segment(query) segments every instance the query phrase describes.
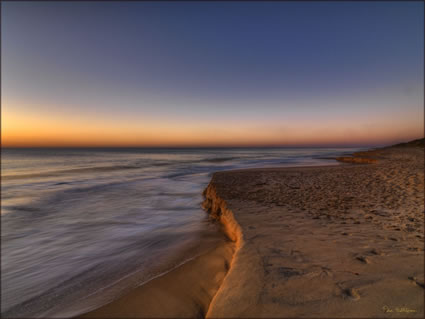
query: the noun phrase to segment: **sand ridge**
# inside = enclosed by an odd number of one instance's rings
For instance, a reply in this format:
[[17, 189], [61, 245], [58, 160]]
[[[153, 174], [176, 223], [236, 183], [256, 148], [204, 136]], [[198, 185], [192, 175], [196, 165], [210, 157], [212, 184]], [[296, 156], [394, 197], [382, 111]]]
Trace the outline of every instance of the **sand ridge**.
[[154, 279], [124, 295], [116, 300], [99, 308], [79, 316], [79, 318], [204, 318], [213, 297], [216, 293], [228, 270], [235, 250], [234, 244], [231, 241], [222, 243], [210, 251], [186, 263], [163, 275]]

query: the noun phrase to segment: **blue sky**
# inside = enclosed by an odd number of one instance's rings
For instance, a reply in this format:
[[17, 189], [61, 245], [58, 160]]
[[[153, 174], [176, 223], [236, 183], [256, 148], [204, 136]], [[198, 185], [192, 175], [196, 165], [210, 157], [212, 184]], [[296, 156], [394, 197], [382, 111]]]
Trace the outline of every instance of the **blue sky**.
[[[5, 128], [2, 133], [5, 139], [31, 142], [27, 135], [35, 136], [42, 126], [46, 130], [37, 140], [41, 143], [72, 144], [90, 144], [90, 136], [121, 136], [114, 143], [145, 145], [248, 145], [250, 140], [255, 144], [345, 144], [379, 144], [423, 136], [424, 34], [424, 4], [420, 2], [201, 2], [54, 2], [2, 2], [2, 118]], [[60, 122], [67, 133], [55, 140], [49, 135], [48, 126]], [[323, 135], [322, 141], [316, 137], [321, 131]], [[21, 123], [33, 123], [23, 128]], [[365, 134], [373, 126], [372, 133]]]

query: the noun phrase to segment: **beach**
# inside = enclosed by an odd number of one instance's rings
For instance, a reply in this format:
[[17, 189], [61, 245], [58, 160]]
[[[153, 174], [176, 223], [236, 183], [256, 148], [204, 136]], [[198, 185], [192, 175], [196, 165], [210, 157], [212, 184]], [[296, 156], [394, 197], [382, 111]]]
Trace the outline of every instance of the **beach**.
[[113, 302], [82, 316], [87, 318], [114, 317], [205, 317], [213, 318], [278, 317], [423, 317], [424, 291], [424, 146], [398, 146], [353, 154], [356, 160], [340, 159], [345, 164], [332, 166], [313, 167], [250, 169], [216, 172], [204, 193], [205, 199], [203, 206], [212, 219], [219, 221], [229, 240], [211, 251], [155, 279]]
[[0, 182], [1, 186], [0, 223], [1, 235], [0, 318], [386, 318], [425, 317], [424, 202], [424, 1], [318, 1], [3, 1], [2, 6], [2, 89]]
[[[232, 215], [241, 228], [242, 244], [235, 257], [232, 268], [211, 305], [208, 314], [210, 318], [247, 317], [405, 317], [423, 317], [424, 284], [423, 265], [424, 149], [414, 148], [388, 148], [359, 155], [367, 155], [377, 160], [376, 164], [349, 164], [341, 166], [316, 168], [249, 170], [215, 174], [206, 192], [212, 211], [220, 210]], [[218, 199], [222, 203], [217, 208], [213, 205]]]

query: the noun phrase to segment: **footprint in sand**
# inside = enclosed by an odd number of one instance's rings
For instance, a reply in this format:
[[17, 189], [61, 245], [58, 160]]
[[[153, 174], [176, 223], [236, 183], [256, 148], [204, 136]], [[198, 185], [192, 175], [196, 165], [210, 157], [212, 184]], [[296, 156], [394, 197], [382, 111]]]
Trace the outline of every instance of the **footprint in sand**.
[[366, 264], [370, 264], [370, 259], [368, 257], [364, 256], [357, 256], [356, 259]]
[[423, 278], [422, 280], [417, 278], [418, 277], [413, 276], [409, 276], [408, 279], [412, 281], [412, 283], [416, 285], [425, 289], [425, 286]]
[[348, 288], [350, 289], [346, 289], [342, 292], [344, 292], [344, 296], [356, 301], [360, 299], [360, 295], [357, 289], [353, 288]]
[[385, 255], [383, 252], [377, 249], [374, 248], [370, 250], [369, 253], [373, 255], [376, 255], [381, 256]]

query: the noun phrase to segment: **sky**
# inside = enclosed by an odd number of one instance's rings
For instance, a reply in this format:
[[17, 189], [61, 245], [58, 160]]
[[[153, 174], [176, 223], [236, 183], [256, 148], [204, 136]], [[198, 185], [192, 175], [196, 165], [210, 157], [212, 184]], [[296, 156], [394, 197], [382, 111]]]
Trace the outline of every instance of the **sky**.
[[1, 2], [1, 141], [3, 147], [48, 146], [348, 146], [385, 145], [424, 137], [424, 2], [167, 2]]

